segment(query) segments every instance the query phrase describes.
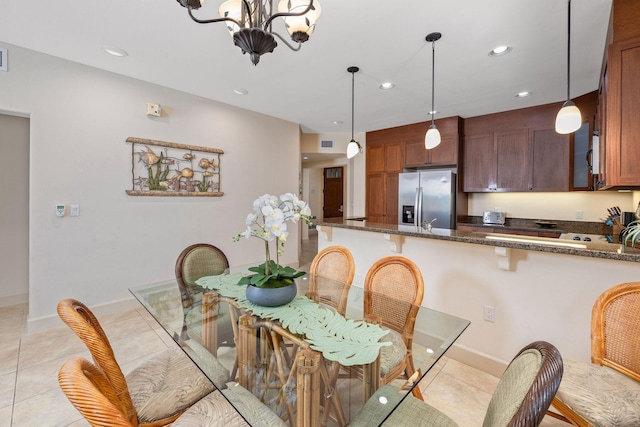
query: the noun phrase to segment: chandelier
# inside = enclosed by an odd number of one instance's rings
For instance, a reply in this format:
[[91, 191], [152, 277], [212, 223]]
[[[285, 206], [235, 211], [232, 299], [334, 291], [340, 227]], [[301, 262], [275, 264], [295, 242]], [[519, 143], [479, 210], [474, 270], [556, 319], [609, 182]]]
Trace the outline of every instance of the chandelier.
[[[228, 0], [222, 3], [219, 8], [219, 18], [209, 19], [198, 19], [193, 14], [193, 10], [201, 7], [205, 0], [177, 0], [183, 7], [187, 8], [189, 16], [196, 22], [203, 24], [221, 22], [225, 22], [234, 42], [244, 53], [248, 53], [253, 64], [257, 65], [262, 54], [273, 52], [277, 44], [275, 37], [277, 37], [293, 51], [298, 51], [303, 43], [308, 40], [314, 29], [316, 21], [321, 12], [320, 4], [315, 0], [280, 0], [276, 11], [273, 4], [276, 0]], [[285, 26], [294, 44], [290, 44], [286, 39], [272, 29], [272, 23], [277, 18], [283, 18]]]

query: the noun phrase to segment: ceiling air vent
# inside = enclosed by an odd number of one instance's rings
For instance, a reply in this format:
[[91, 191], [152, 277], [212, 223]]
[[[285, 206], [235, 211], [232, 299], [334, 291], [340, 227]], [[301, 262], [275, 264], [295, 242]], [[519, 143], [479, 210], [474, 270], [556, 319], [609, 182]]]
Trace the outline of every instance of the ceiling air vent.
[[7, 71], [7, 49], [5, 48], [0, 48], [0, 71]]
[[323, 149], [333, 149], [334, 147], [334, 141], [332, 140], [321, 140], [320, 143], [320, 148]]

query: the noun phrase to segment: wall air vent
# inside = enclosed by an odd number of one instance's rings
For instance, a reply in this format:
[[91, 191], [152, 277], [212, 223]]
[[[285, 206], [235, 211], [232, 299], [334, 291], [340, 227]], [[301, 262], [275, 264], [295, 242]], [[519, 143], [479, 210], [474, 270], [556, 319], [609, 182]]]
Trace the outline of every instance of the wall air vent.
[[321, 140], [320, 143], [320, 148], [323, 149], [333, 149], [334, 147], [334, 141], [332, 140]]
[[5, 48], [0, 48], [0, 71], [7, 71], [7, 49]]

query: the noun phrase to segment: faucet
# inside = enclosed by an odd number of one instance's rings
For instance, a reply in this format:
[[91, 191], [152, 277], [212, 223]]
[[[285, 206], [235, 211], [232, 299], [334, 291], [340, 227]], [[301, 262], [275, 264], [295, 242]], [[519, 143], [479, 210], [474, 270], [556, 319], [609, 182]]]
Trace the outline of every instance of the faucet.
[[437, 218], [433, 218], [433, 219], [427, 222], [428, 221], [423, 221], [421, 225], [422, 228], [425, 229], [430, 232], [432, 231], [432, 223], [437, 220]]

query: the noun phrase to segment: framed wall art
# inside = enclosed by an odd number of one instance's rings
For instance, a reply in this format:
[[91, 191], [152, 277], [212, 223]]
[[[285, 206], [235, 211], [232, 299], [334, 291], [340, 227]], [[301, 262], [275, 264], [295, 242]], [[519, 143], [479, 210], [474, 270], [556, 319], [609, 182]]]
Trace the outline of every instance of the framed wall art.
[[220, 162], [223, 150], [213, 148], [197, 146], [133, 137], [128, 137], [125, 142], [131, 143], [131, 160], [132, 188], [125, 191], [130, 196], [184, 196], [219, 197], [224, 194], [221, 190], [221, 169]]

